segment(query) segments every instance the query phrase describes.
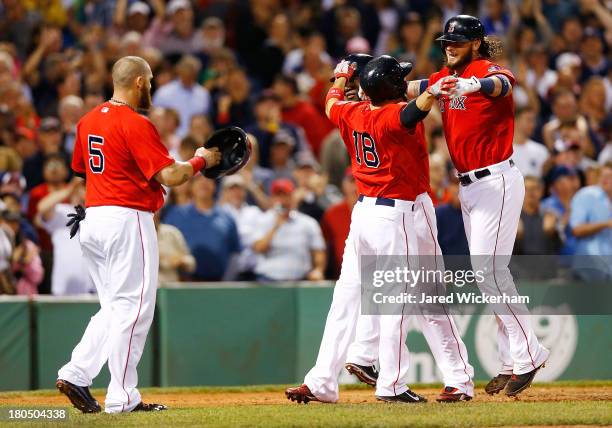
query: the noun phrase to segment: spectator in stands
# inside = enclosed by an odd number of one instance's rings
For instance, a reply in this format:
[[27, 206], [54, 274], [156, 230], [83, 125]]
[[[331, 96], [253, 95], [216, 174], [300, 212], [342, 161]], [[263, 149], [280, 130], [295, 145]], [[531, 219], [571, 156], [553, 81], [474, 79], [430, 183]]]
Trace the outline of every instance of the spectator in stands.
[[604, 44], [602, 38], [603, 36], [598, 29], [591, 27], [586, 27], [584, 33], [580, 47], [580, 54], [582, 61], [581, 82], [587, 81], [590, 77], [595, 76], [605, 77], [607, 75], [610, 64], [604, 54]]
[[590, 156], [594, 154], [593, 148], [588, 137], [588, 124], [584, 117], [579, 114], [576, 98], [570, 91], [561, 91], [555, 95], [552, 108], [554, 116], [551, 120], [544, 125], [542, 132], [545, 145], [552, 151], [554, 148], [555, 141], [559, 138], [562, 126], [574, 127], [580, 134], [581, 149], [585, 155]]
[[536, 124], [536, 112], [530, 108], [517, 110], [515, 118], [515, 127], [512, 158], [518, 168], [524, 176], [529, 176], [541, 178], [543, 174], [543, 167], [550, 155], [546, 147], [542, 144], [529, 139], [534, 132]]
[[612, 113], [610, 109], [606, 109], [606, 89], [604, 79], [598, 76], [593, 76], [585, 82], [580, 99], [580, 113], [584, 116], [587, 121], [588, 127], [588, 133], [593, 143], [595, 150], [595, 155], [599, 154], [608, 141], [612, 140]]
[[448, 190], [450, 198], [448, 203], [441, 205], [436, 208], [436, 217], [438, 229], [438, 239], [443, 255], [469, 255], [469, 248], [463, 224], [461, 205], [459, 198], [459, 184], [456, 178], [451, 175], [452, 179], [449, 181]]
[[14, 278], [13, 278], [11, 270], [11, 256], [13, 252], [14, 242], [14, 234], [12, 230], [8, 225], [4, 219], [4, 215], [5, 207], [0, 200], [0, 295], [5, 294], [15, 294]]
[[[208, 116], [199, 114], [201, 115], [195, 115], [191, 118], [188, 136], [196, 140], [198, 147], [204, 145], [204, 144], [212, 134], [214, 130], [208, 117]], [[189, 153], [193, 153], [193, 150], [186, 155], [190, 156]]]
[[194, 23], [194, 15], [191, 2], [188, 0], [171, 0], [166, 6], [166, 15], [165, 20], [161, 12], [161, 7], [159, 7], [160, 12], [157, 12], [149, 29], [145, 32], [144, 39], [145, 45], [156, 47], [165, 55], [196, 54], [201, 48], [201, 35], [195, 30]]
[[557, 254], [559, 249], [559, 242], [555, 232], [554, 225], [545, 225], [544, 221], [555, 221], [553, 216], [544, 216], [541, 210], [540, 205], [544, 190], [542, 182], [536, 177], [527, 175], [524, 179], [525, 183], [525, 195], [523, 207], [520, 218], [515, 247], [515, 253], [523, 255], [548, 255]]
[[359, 195], [352, 172], [350, 167], [345, 170], [345, 174], [342, 183], [342, 192], [344, 196], [343, 200], [327, 208], [321, 220], [321, 227], [323, 235], [327, 244], [328, 254], [328, 277], [334, 279], [339, 277], [346, 239], [347, 239], [350, 227], [352, 209], [357, 202]]
[[51, 278], [51, 295], [70, 295], [95, 293], [95, 288], [87, 272], [81, 248], [78, 239], [70, 239], [69, 230], [66, 226], [68, 214], [74, 212], [74, 206], [84, 204], [85, 192], [85, 182], [80, 178], [73, 178], [67, 186], [51, 192], [38, 203], [35, 223], [50, 235], [53, 245], [53, 266]]
[[62, 147], [62, 133], [60, 121], [54, 117], [49, 117], [42, 120], [39, 130], [38, 136], [39, 150], [24, 161], [23, 171], [27, 184], [27, 189], [30, 190], [43, 183], [46, 179], [44, 175], [46, 159], [52, 157], [56, 159], [61, 159], [67, 166], [69, 163], [69, 157]]
[[211, 94], [212, 98], [212, 104], [211, 115], [215, 128], [218, 128], [230, 125], [245, 127], [253, 122], [253, 108], [250, 97], [251, 89], [251, 85], [244, 70], [236, 68], [228, 72], [226, 78], [222, 79], [216, 79], [216, 84]]
[[559, 129], [558, 137], [554, 144], [554, 151], [556, 155], [554, 160], [556, 165], [563, 165], [578, 170], [580, 174], [584, 177], [586, 170], [597, 162], [585, 155], [582, 149], [585, 144], [585, 136], [574, 125], [562, 125]]
[[[576, 193], [571, 201], [571, 210], [569, 220], [571, 231], [576, 240], [575, 254], [585, 256], [612, 255], [612, 162], [608, 162], [603, 166], [598, 185], [584, 187]], [[600, 267], [598, 271], [588, 273], [579, 271], [583, 277], [594, 279], [612, 279], [612, 267], [603, 260], [599, 260], [594, 266]], [[581, 268], [590, 261], [577, 259], [574, 268]]]
[[15, 285], [16, 293], [20, 295], [34, 295], [38, 294], [38, 287], [42, 280], [44, 275], [44, 271], [38, 248], [33, 242], [26, 238], [21, 229], [21, 215], [13, 213], [9, 211], [4, 211], [4, 220], [13, 233], [14, 239], [14, 246], [11, 258], [11, 272], [16, 281]]
[[[29, 220], [34, 223], [38, 212], [38, 205], [41, 200], [50, 193], [64, 188], [69, 175], [67, 164], [63, 156], [56, 154], [47, 156], [44, 163], [43, 172], [45, 181], [32, 189], [28, 203], [27, 215]], [[40, 239], [41, 255], [45, 270], [45, 277], [41, 286], [41, 293], [46, 294], [51, 293], [51, 280], [53, 261], [53, 247], [51, 239], [47, 231], [39, 227], [37, 231]]]
[[240, 170], [239, 174], [244, 178], [248, 192], [248, 202], [259, 207], [262, 210], [267, 210], [270, 205], [270, 201], [266, 192], [270, 189], [271, 182], [274, 178], [274, 174], [272, 170], [259, 166], [259, 148], [257, 139], [251, 134], [246, 134], [251, 144], [251, 155], [246, 165]]
[[342, 199], [342, 195], [336, 187], [328, 184], [327, 178], [319, 173], [319, 166], [315, 160], [309, 155], [300, 155], [296, 164], [296, 167], [293, 172], [293, 176], [297, 185], [294, 195], [297, 210], [312, 217], [319, 223], [325, 211], [329, 206], [338, 202]]
[[276, 141], [275, 134], [281, 130], [289, 134], [293, 140], [294, 146], [292, 153], [301, 151], [305, 151], [305, 146], [303, 134], [303, 130], [281, 121], [281, 106], [278, 98], [272, 91], [266, 90], [259, 95], [254, 106], [255, 122], [244, 130], [255, 136], [259, 144], [259, 161], [260, 165], [267, 168], [271, 168], [271, 146]]
[[322, 280], [324, 276], [326, 257], [324, 240], [319, 226], [315, 220], [310, 217], [295, 210], [295, 204], [293, 198], [295, 187], [289, 179], [277, 179], [272, 184], [271, 188], [273, 207], [267, 211], [259, 218], [253, 245], [253, 249], [258, 255], [255, 271], [258, 280], [262, 281], [303, 280]]
[[445, 203], [449, 202], [450, 196], [447, 186], [448, 186], [448, 174], [445, 161], [439, 154], [434, 153], [430, 155], [429, 159], [430, 177], [430, 186], [431, 192], [430, 192], [434, 206], [438, 206]]
[[70, 154], [72, 153], [75, 144], [76, 132], [76, 125], [81, 118], [85, 114], [83, 100], [79, 97], [75, 95], [68, 95], [60, 100], [59, 107], [59, 117], [61, 124], [61, 130], [63, 134], [62, 150]]
[[270, 156], [270, 167], [274, 178], [292, 178], [295, 167], [295, 163], [292, 156], [295, 149], [295, 140], [289, 132], [281, 129], [273, 137], [271, 146], [269, 150]]
[[487, 0], [484, 2], [485, 14], [482, 18], [485, 34], [492, 36], [495, 35], [504, 37], [509, 29], [511, 22], [511, 15], [507, 9], [504, 0]]
[[214, 181], [201, 175], [194, 177], [191, 181], [191, 191], [193, 198], [193, 203], [181, 206], [169, 207], [168, 211], [163, 220], [167, 224], [173, 225], [181, 231], [191, 252], [196, 259], [196, 269], [192, 276], [193, 281], [217, 281], [222, 280], [232, 261], [233, 256], [241, 252], [241, 245], [236, 224], [231, 216], [219, 208], [215, 203], [214, 196], [216, 188]]
[[169, 224], [161, 223], [159, 211], [154, 214], [154, 220], [157, 233], [159, 250], [159, 275], [158, 282], [161, 284], [172, 282], [178, 282], [182, 276], [192, 274], [196, 269], [196, 261], [188, 247], [184, 237], [179, 229]]
[[300, 96], [295, 78], [288, 76], [278, 76], [274, 82], [273, 91], [280, 101], [282, 108], [282, 121], [292, 124], [303, 129], [311, 149], [318, 159], [321, 149], [322, 141], [334, 128], [330, 121], [310, 102], [304, 99]]
[[171, 108], [156, 107], [151, 110], [149, 117], [151, 121], [152, 121], [160, 135], [162, 141], [170, 153], [175, 159], [180, 158], [179, 153], [179, 147], [181, 143], [180, 138], [175, 134], [180, 122], [180, 119], [177, 112]]
[[548, 178], [550, 185], [550, 196], [541, 201], [541, 210], [544, 216], [544, 223], [543, 221], [544, 232], [549, 236], [557, 236], [562, 243], [560, 254], [565, 255], [570, 255], [575, 253], [575, 239], [568, 224], [570, 204], [573, 197], [580, 186], [578, 176], [576, 171], [565, 166], [557, 166], [550, 171]]
[[254, 241], [258, 219], [263, 213], [257, 206], [247, 204], [247, 183], [241, 174], [228, 176], [223, 179], [222, 192], [220, 199], [220, 204], [221, 208], [231, 215], [237, 226], [243, 248], [238, 261], [237, 267], [237, 271], [234, 277], [241, 280], [254, 280], [254, 270], [256, 263], [256, 256], [252, 248]]
[[158, 106], [172, 108], [178, 112], [180, 117], [180, 124], [176, 134], [181, 137], [187, 134], [192, 115], [207, 114], [210, 108], [210, 96], [208, 90], [198, 84], [196, 79], [201, 68], [201, 63], [197, 58], [188, 55], [182, 57], [175, 67], [178, 78], [164, 85], [157, 90], [153, 97], [153, 105]]
[[[0, 193], [0, 199], [6, 210], [16, 215], [21, 215], [22, 211], [21, 203], [21, 199], [17, 193], [5, 192], [7, 193]], [[26, 217], [22, 216], [20, 218], [20, 229], [21, 231], [27, 239], [38, 245], [40, 244], [38, 233]]]

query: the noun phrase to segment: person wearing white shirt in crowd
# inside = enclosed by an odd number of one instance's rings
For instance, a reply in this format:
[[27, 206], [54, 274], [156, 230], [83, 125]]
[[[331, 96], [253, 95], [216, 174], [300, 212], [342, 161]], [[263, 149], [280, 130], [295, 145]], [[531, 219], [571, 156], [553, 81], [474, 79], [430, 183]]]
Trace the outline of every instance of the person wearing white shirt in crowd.
[[88, 275], [78, 238], [70, 240], [69, 229], [66, 225], [68, 219], [67, 215], [74, 212], [74, 205], [84, 205], [85, 193], [85, 185], [83, 179], [75, 177], [67, 186], [44, 197], [38, 204], [38, 213], [35, 219], [35, 223], [46, 230], [50, 234], [53, 244], [54, 251], [51, 290], [53, 295], [70, 295], [94, 293], [95, 288]]
[[257, 279], [261, 281], [300, 280], [323, 280], [326, 261], [325, 244], [319, 224], [312, 218], [295, 210], [295, 202], [292, 197], [295, 187], [292, 180], [281, 178], [273, 181], [271, 187], [272, 201], [273, 207], [263, 214], [257, 224], [255, 240], [252, 246], [258, 257], [255, 272]]
[[180, 117], [180, 123], [176, 132], [179, 137], [183, 137], [188, 133], [190, 121], [192, 116], [200, 114], [207, 114], [210, 108], [210, 95], [207, 89], [197, 83], [197, 77], [201, 68], [201, 63], [196, 57], [189, 55], [184, 55], [177, 64], [175, 68], [178, 78], [160, 87], [155, 93], [153, 97], [153, 105], [163, 107], [171, 108], [177, 111]]
[[247, 204], [247, 184], [242, 175], [231, 175], [224, 178], [222, 184], [221, 207], [233, 217], [238, 229], [240, 240], [243, 245], [243, 249], [237, 261], [237, 278], [243, 280], [254, 279], [253, 273], [257, 259], [252, 247], [256, 233], [257, 224], [263, 213], [257, 206]]
[[531, 107], [516, 111], [515, 131], [513, 145], [513, 153], [512, 157], [517, 167], [524, 176], [542, 177], [542, 168], [544, 164], [548, 159], [550, 155], [548, 150], [545, 146], [530, 139], [529, 136], [532, 135], [536, 125], [536, 113]]

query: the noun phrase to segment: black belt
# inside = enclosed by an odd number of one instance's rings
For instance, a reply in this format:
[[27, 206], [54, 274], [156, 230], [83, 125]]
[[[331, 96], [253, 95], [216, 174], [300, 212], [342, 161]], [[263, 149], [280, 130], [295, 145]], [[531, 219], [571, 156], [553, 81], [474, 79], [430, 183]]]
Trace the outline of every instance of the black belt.
[[[377, 197], [376, 200], [375, 205], [382, 205], [391, 207], [395, 207], [395, 200], [393, 199], [381, 197]], [[364, 195], [360, 194], [357, 201], [362, 202], [364, 198]]]
[[[481, 179], [488, 176], [492, 174], [490, 170], [487, 168], [476, 171], [474, 174], [477, 180]], [[472, 183], [473, 183], [473, 181], [468, 174], [462, 174], [458, 176], [459, 181], [463, 186], [467, 186]], [[514, 166], [514, 161], [510, 158], [509, 163], [511, 167]]]

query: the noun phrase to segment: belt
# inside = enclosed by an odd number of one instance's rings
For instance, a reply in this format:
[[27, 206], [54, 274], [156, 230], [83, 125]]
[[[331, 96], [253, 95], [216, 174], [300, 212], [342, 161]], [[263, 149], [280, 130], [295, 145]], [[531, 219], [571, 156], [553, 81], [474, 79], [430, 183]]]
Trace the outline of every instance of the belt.
[[[375, 204], [376, 205], [380, 205], [384, 206], [395, 207], [396, 205], [396, 201], [395, 199], [380, 197], [376, 197]], [[360, 194], [358, 198], [358, 202], [363, 202], [364, 198], [364, 194]], [[414, 204], [412, 204], [412, 211], [414, 211]], [[406, 202], [404, 201], [400, 201], [401, 203]]]
[[[476, 180], [471, 178], [469, 173], [458, 174], [458, 179], [462, 186], [467, 186], [478, 180], [491, 175], [492, 173], [491, 169], [486, 168], [475, 171], [473, 174]], [[515, 163], [511, 158], [508, 162], [510, 167], [513, 167]], [[501, 166], [505, 166], [506, 162], [503, 162]]]

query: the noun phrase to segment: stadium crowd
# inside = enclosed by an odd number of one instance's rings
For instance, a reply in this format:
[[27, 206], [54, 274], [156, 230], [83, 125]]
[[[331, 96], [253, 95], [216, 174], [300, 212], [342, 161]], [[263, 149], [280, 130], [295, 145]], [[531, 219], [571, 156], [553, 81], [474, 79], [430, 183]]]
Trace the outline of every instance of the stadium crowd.
[[[357, 191], [349, 168], [349, 159], [338, 132], [324, 115], [324, 100], [335, 63], [348, 53], [390, 54], [415, 65], [409, 79], [425, 78], [443, 66], [444, 56], [435, 39], [447, 19], [462, 12], [480, 16], [488, 35], [502, 38], [505, 49], [497, 62], [513, 70], [516, 122], [513, 160], [525, 177], [526, 194], [515, 254], [612, 254], [612, 75], [610, 43], [612, 39], [612, 3], [608, 0], [480, 0], [318, 0], [2, 0], [0, 12], [0, 294], [73, 294], [93, 291], [82, 264], [77, 239], [69, 240], [65, 215], [84, 199], [84, 186], [68, 167], [75, 141], [75, 126], [82, 115], [111, 96], [110, 66], [121, 56], [136, 55], [146, 58], [153, 71], [153, 107], [148, 115], [174, 158], [185, 160], [217, 129], [233, 124], [247, 130], [255, 150], [247, 166], [238, 174], [216, 182], [200, 176], [169, 192], [164, 209], [156, 214], [160, 252], [160, 282], [238, 280], [318, 280], [337, 277]], [[425, 120], [430, 154], [431, 192], [437, 211], [440, 244], [445, 254], [468, 254], [458, 197], [459, 186], [446, 148], [439, 112], [433, 111]]]

